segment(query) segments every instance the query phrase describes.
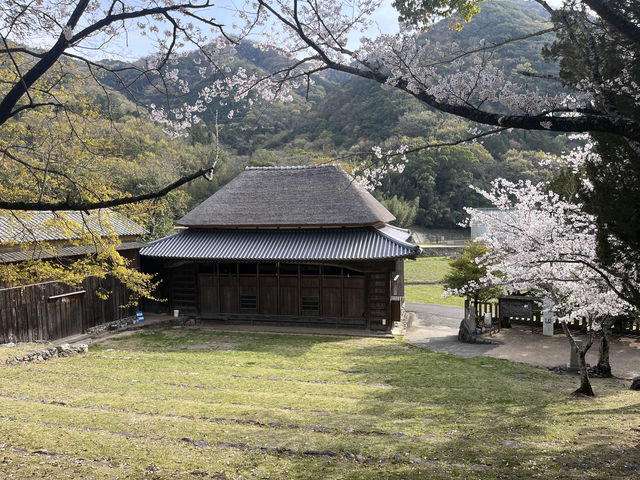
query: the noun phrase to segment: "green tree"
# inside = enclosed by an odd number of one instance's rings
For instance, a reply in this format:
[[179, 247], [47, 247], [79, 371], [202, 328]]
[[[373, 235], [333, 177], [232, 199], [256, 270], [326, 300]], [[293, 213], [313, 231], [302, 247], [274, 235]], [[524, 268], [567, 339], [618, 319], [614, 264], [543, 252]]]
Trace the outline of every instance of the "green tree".
[[[586, 84], [594, 85], [593, 106], [609, 115], [640, 122], [640, 66], [636, 59], [640, 43], [640, 6], [638, 2], [589, 0], [583, 2], [597, 13], [597, 17], [585, 10], [573, 9], [551, 17], [559, 28], [556, 41], [545, 50], [546, 56], [560, 64], [560, 77], [569, 85], [577, 89]], [[620, 266], [628, 273], [622, 276], [626, 296], [631, 303], [640, 306], [640, 291], [637, 286], [637, 267], [640, 263], [640, 142], [636, 139], [604, 132], [592, 132], [590, 141], [598, 157], [590, 157], [579, 174], [587, 177], [588, 183], [576, 181], [579, 200], [585, 205], [585, 209], [597, 217], [599, 252], [599, 258], [607, 268], [620, 270]]]
[[473, 241], [467, 243], [460, 257], [453, 259], [449, 262], [451, 269], [443, 279], [443, 284], [447, 290], [466, 296], [471, 299], [476, 303], [490, 300], [500, 294], [502, 290], [500, 286], [494, 286], [483, 284], [480, 280], [487, 275], [487, 269], [485, 265], [481, 265], [478, 261], [488, 252], [487, 246], [483, 243], [479, 241]]
[[420, 198], [416, 197], [412, 200], [408, 201], [396, 195], [389, 199], [382, 199], [381, 203], [397, 218], [393, 223], [401, 227], [409, 227], [414, 224], [418, 211]]

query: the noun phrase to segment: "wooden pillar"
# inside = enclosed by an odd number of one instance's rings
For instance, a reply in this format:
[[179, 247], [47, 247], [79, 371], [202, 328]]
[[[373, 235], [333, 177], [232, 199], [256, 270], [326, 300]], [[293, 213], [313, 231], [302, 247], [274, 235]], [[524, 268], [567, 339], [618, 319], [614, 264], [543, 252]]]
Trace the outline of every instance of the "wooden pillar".
[[319, 284], [319, 292], [318, 296], [319, 300], [319, 316], [322, 317], [324, 313], [323, 310], [323, 300], [324, 278], [324, 270], [322, 266], [323, 265], [319, 265], [319, 277], [320, 275]]
[[220, 284], [220, 275], [219, 262], [216, 262], [216, 287], [217, 305], [218, 313], [220, 313], [221, 309], [221, 305]]
[[301, 317], [301, 276], [300, 271], [301, 267], [299, 263], [297, 265], [297, 315]]
[[236, 267], [236, 273], [235, 271], [236, 277], [236, 306], [237, 304], [236, 312], [232, 312], [235, 313], [239, 313], [240, 311], [240, 286], [239, 267], [239, 263], [237, 262], [235, 263]]
[[341, 289], [340, 296], [340, 317], [344, 319], [344, 268], [340, 266], [340, 291]]
[[260, 263], [256, 263], [256, 313], [260, 313]]

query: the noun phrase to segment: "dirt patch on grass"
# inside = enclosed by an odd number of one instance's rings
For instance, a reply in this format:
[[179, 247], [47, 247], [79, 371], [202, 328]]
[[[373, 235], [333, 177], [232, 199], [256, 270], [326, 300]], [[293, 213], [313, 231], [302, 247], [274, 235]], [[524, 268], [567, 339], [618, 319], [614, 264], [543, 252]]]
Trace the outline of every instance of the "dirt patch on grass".
[[221, 342], [206, 342], [208, 343], [192, 344], [187, 344], [186, 347], [187, 350], [212, 350], [229, 351], [233, 351], [237, 349], [237, 345], [231, 343]]
[[94, 343], [102, 348], [130, 349], [156, 349], [161, 346], [166, 350], [175, 351], [185, 350], [192, 351], [233, 351], [238, 349], [238, 343], [229, 341], [228, 334], [220, 334], [210, 330], [203, 330], [199, 328], [174, 328], [168, 329], [164, 328], [155, 330], [150, 329], [120, 332], [101, 338]]

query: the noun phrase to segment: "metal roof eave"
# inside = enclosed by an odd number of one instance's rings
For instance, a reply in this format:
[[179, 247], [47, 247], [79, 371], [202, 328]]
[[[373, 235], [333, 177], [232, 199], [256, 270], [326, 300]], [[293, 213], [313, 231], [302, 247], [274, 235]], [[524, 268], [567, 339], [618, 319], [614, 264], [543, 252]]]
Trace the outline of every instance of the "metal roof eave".
[[339, 229], [253, 230], [240, 229], [218, 230], [203, 230], [189, 229], [159, 240], [141, 250], [141, 255], [147, 257], [204, 261], [210, 260], [227, 261], [305, 261], [312, 262], [331, 261], [394, 260], [402, 258], [415, 258], [420, 252], [420, 248], [389, 236], [372, 227]]

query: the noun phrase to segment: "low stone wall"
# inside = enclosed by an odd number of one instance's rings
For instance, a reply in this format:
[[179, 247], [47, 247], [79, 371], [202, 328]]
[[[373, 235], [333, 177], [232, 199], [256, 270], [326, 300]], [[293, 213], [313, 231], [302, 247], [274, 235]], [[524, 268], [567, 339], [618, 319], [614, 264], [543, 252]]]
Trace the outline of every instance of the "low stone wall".
[[87, 329], [86, 333], [93, 336], [96, 336], [106, 331], [117, 331], [125, 328], [130, 325], [134, 325], [139, 323], [136, 316], [131, 316], [122, 319], [98, 325]]
[[[47, 360], [51, 358], [62, 357], [69, 357], [74, 356], [79, 353], [85, 353], [89, 350], [87, 344], [82, 344], [71, 346], [68, 344], [61, 344], [63, 345], [55, 346], [41, 350], [34, 350], [26, 354], [7, 359], [4, 361], [5, 365], [16, 365], [21, 363], [34, 362], [39, 363]], [[11, 347], [11, 344], [4, 344], [3, 346]]]
[[420, 257], [456, 257], [462, 254], [464, 247], [460, 246], [422, 246]]

